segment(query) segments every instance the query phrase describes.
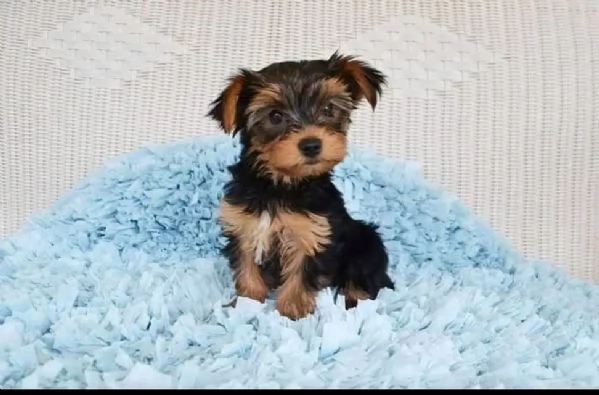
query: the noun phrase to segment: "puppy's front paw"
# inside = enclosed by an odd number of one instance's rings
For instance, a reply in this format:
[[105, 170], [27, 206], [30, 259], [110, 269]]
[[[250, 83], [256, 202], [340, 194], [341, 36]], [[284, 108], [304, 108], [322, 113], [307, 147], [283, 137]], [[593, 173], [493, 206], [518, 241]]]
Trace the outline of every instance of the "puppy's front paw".
[[305, 292], [292, 294], [283, 292], [277, 297], [277, 310], [282, 315], [292, 320], [296, 320], [304, 317], [314, 312], [316, 305], [316, 300], [314, 295], [309, 292]]
[[251, 277], [247, 276], [237, 278], [236, 287], [237, 295], [249, 298], [260, 302], [264, 302], [268, 294], [268, 288], [261, 276], [256, 276]]
[[368, 293], [362, 289], [350, 283], [344, 288], [343, 293], [345, 297], [345, 305], [346, 309], [349, 309], [357, 307], [358, 301], [363, 300], [369, 299]]

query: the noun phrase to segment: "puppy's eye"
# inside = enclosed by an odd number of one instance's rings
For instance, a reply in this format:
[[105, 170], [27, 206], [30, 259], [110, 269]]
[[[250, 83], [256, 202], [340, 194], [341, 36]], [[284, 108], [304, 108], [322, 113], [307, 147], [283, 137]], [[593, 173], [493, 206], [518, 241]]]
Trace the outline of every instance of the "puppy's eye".
[[278, 125], [282, 123], [284, 121], [284, 117], [282, 113], [280, 111], [276, 110], [272, 110], [269, 114], [269, 118], [270, 122], [274, 125]]
[[335, 114], [333, 106], [331, 104], [327, 104], [321, 111], [322, 116], [327, 118], [331, 118], [334, 117]]

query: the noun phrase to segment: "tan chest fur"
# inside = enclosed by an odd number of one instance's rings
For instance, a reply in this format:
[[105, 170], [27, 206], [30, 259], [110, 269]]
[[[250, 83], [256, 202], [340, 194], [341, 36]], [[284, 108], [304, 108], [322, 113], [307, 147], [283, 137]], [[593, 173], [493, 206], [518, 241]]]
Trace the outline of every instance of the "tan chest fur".
[[323, 249], [329, 242], [329, 238], [331, 231], [328, 221], [325, 217], [313, 214], [296, 213], [284, 210], [276, 212], [272, 215], [265, 211], [258, 215], [254, 215], [244, 212], [243, 207], [235, 206], [223, 201], [220, 207], [220, 220], [225, 233], [236, 236], [239, 240], [241, 252], [251, 256], [255, 264], [261, 265], [263, 261], [272, 251], [273, 246], [277, 245], [281, 248], [282, 268], [284, 272], [295, 269], [289, 266], [297, 266], [305, 256], [312, 256]]

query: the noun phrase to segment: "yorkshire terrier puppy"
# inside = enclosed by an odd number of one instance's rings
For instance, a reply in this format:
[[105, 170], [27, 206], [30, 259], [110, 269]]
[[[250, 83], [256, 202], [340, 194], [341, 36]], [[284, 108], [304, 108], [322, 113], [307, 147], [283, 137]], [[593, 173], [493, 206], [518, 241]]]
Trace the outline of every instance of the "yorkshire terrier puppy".
[[364, 98], [374, 110], [387, 79], [381, 72], [355, 57], [341, 55], [336, 52], [328, 59], [279, 62], [271, 64], [259, 71], [242, 69], [228, 81], [228, 85], [212, 103], [208, 115], [219, 123], [221, 128], [234, 136], [239, 133], [241, 149], [239, 160], [229, 168], [232, 178], [225, 186], [220, 204], [219, 219], [227, 243], [223, 250], [233, 272], [237, 295], [264, 302], [270, 290], [276, 290], [276, 308], [280, 314], [291, 319], [298, 319], [314, 312], [316, 293], [326, 287], [335, 288], [344, 295], [347, 308], [354, 307], [360, 299], [375, 299], [382, 287], [393, 289], [394, 285], [387, 273], [388, 254], [374, 224], [354, 219], [346, 211], [343, 198], [332, 182], [332, 170], [346, 157], [348, 128], [352, 112]]

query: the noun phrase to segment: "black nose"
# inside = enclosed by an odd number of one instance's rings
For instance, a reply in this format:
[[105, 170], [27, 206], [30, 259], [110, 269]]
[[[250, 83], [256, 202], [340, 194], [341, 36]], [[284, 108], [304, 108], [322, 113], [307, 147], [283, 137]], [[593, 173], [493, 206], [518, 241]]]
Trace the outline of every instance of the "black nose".
[[311, 137], [307, 138], [301, 140], [298, 144], [299, 149], [304, 156], [312, 158], [316, 156], [321, 152], [321, 148], [322, 144], [320, 139]]

